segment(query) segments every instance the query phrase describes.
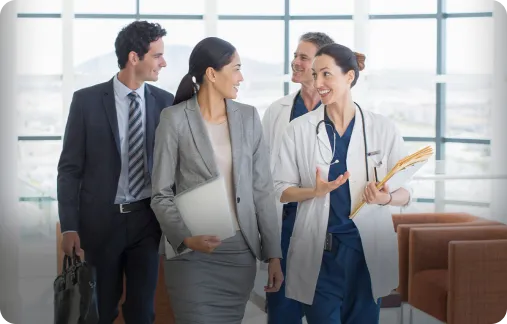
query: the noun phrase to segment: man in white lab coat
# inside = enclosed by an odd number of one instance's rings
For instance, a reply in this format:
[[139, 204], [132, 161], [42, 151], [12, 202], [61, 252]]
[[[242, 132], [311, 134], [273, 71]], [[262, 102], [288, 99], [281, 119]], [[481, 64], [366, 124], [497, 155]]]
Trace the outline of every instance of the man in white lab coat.
[[[318, 32], [310, 32], [301, 36], [291, 64], [292, 70], [292, 82], [301, 84], [301, 89], [272, 103], [263, 116], [263, 123], [264, 135], [269, 148], [271, 163], [271, 171], [273, 171], [280, 146], [282, 136], [291, 121], [321, 106], [320, 97], [313, 84], [312, 65], [315, 54], [321, 47], [334, 42], [328, 35]], [[284, 284], [277, 293], [266, 293], [268, 324], [288, 323], [293, 324], [301, 323], [303, 315], [302, 305], [298, 301], [286, 298]], [[279, 202], [278, 207], [279, 219], [281, 223], [282, 233], [281, 243], [283, 256], [282, 263], [282, 270], [285, 274], [287, 252], [294, 225], [297, 207], [297, 203], [289, 203], [284, 205]]]

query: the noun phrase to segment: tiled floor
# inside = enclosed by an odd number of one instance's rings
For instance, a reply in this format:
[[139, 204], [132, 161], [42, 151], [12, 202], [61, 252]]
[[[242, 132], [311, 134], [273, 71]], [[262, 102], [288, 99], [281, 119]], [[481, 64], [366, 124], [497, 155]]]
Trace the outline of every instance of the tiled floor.
[[[249, 302], [246, 310], [244, 319], [242, 324], [267, 324], [266, 314], [257, 307], [253, 302]], [[380, 324], [409, 324], [408, 318], [407, 316], [403, 322], [400, 321], [401, 311], [400, 309], [382, 309], [380, 316]], [[413, 312], [413, 319], [411, 324], [445, 324], [419, 311], [415, 310]], [[307, 324], [305, 320], [303, 320], [303, 324]]]
[[[254, 290], [252, 293], [251, 302], [248, 303], [243, 322], [243, 324], [266, 324], [266, 314], [262, 311], [264, 302], [264, 293], [263, 289], [264, 285], [267, 281], [267, 272], [264, 267], [260, 266], [257, 275]], [[392, 308], [388, 309], [382, 309], [380, 315], [380, 324], [409, 324], [408, 310], [404, 313], [402, 322], [402, 313], [401, 308]], [[441, 322], [431, 317], [426, 314], [416, 310], [413, 310], [412, 324], [442, 324]]]

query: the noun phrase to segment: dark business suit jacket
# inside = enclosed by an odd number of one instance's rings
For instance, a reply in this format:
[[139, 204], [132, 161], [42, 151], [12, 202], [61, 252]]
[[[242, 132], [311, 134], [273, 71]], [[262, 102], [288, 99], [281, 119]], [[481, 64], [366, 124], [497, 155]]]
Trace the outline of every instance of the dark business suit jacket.
[[[62, 232], [69, 231], [78, 231], [83, 249], [98, 246], [114, 227], [114, 215], [113, 210], [121, 169], [121, 165], [119, 133], [113, 85], [113, 78], [109, 81], [76, 91], [73, 96], [63, 141], [63, 147], [58, 166], [57, 190], [60, 220]], [[159, 122], [160, 113], [163, 109], [172, 105], [174, 98], [173, 94], [146, 83], [145, 89], [146, 111], [146, 127], [145, 132], [148, 166], [151, 175], [153, 160], [154, 134]]]

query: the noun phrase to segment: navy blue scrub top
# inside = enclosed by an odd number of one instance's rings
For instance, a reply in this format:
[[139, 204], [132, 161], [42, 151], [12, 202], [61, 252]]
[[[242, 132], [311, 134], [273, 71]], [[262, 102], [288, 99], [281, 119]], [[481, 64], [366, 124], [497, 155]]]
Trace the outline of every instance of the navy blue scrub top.
[[[359, 233], [354, 223], [349, 217], [351, 213], [351, 198], [349, 181], [348, 181], [330, 193], [330, 211], [328, 223], [328, 231], [335, 234], [334, 236], [338, 238], [341, 242], [350, 247], [361, 250], [361, 246], [359, 238]], [[341, 137], [332, 125], [332, 123], [326, 111], [325, 113], [326, 129], [330, 143], [330, 146], [333, 151], [333, 142], [336, 141], [334, 150], [335, 154], [332, 161], [340, 161], [331, 165], [329, 170], [328, 181], [333, 181], [343, 174], [347, 171], [347, 154], [350, 141], [355, 122], [355, 117], [352, 119], [343, 135]], [[334, 133], [335, 139], [333, 138]]]
[[[290, 117], [290, 121], [291, 121], [299, 117], [304, 115], [309, 112], [309, 111], [305, 105], [302, 97], [299, 91], [296, 96], [294, 104], [291, 113]], [[297, 202], [293, 202], [285, 204], [285, 209], [290, 208], [290, 211], [294, 213], [295, 214], [297, 207]], [[315, 107], [312, 109], [315, 109], [321, 105], [321, 104], [320, 100]]]

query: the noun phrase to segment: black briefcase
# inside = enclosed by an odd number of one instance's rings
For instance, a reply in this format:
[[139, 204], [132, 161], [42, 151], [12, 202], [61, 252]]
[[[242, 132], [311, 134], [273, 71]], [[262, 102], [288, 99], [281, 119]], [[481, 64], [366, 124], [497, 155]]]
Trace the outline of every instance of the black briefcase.
[[96, 300], [96, 281], [95, 270], [86, 261], [82, 261], [74, 252], [72, 257], [65, 255], [63, 263], [62, 273], [54, 280], [54, 324], [94, 324], [98, 323], [98, 312]]

